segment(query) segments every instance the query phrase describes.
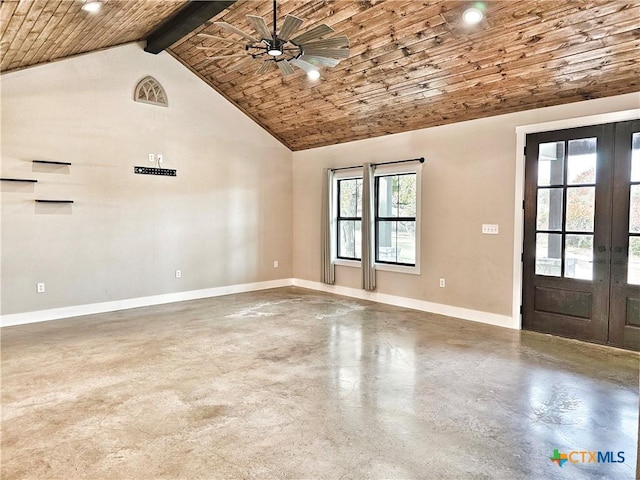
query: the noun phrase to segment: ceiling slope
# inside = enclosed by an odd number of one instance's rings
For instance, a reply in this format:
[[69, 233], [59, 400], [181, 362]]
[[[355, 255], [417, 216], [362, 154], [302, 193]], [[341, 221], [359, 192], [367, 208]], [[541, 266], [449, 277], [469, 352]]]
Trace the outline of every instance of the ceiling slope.
[[[278, 20], [289, 14], [304, 19], [300, 32], [326, 22], [336, 31], [332, 36], [346, 35], [350, 41], [350, 56], [333, 68], [323, 68], [320, 81], [309, 81], [302, 70], [283, 78], [277, 69], [255, 76], [256, 65], [249, 59], [238, 64], [235, 59], [211, 60], [206, 57], [241, 53], [243, 38], [212, 23], [221, 20], [250, 33], [254, 33], [246, 15], [262, 16], [271, 27], [272, 2], [268, 0], [240, 0], [170, 47], [169, 52], [291, 149], [299, 150], [540, 107], [640, 91], [640, 3], [636, 1], [598, 0], [511, 0], [486, 2], [486, 17], [480, 24], [472, 27], [461, 24], [461, 13], [474, 2], [461, 1], [373, 0], [282, 0], [278, 2]], [[1, 8], [2, 72], [143, 38], [185, 3], [181, 1], [128, 1], [106, 0], [100, 15], [89, 17], [72, 1], [4, 1]], [[199, 37], [197, 32], [239, 41], [241, 45]]]

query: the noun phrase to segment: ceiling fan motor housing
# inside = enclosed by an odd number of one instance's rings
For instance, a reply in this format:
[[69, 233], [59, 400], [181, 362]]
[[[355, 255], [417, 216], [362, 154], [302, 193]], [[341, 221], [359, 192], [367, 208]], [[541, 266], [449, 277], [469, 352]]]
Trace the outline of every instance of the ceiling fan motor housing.
[[284, 52], [283, 47], [286, 42], [281, 40], [276, 36], [275, 38], [270, 40], [267, 42], [268, 46], [268, 54], [274, 56], [279, 56]]

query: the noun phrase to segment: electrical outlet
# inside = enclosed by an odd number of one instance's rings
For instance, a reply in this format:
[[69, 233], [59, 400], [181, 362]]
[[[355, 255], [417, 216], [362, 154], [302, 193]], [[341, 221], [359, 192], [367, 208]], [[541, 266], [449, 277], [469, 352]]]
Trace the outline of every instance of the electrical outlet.
[[36, 288], [36, 292], [39, 293], [45, 293], [45, 283], [37, 283]]
[[148, 157], [149, 158], [149, 162], [153, 162], [155, 161], [155, 157], [154, 154], [150, 153]]
[[175, 277], [177, 278], [181, 278], [181, 270], [176, 270], [175, 273]]
[[439, 287], [441, 288], [445, 288], [446, 284], [445, 280], [444, 278], [440, 278], [439, 283]]
[[482, 234], [498, 235], [499, 233], [499, 225], [495, 224], [482, 224]]
[[157, 154], [156, 157], [158, 163], [162, 163], [163, 161], [163, 155], [161, 154]]
[[275, 268], [279, 268], [279, 263], [277, 260], [273, 262], [273, 267]]

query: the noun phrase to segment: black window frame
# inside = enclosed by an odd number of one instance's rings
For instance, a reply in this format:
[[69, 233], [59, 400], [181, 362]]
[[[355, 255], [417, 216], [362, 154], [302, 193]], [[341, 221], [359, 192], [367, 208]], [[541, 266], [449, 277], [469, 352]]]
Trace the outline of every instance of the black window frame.
[[[358, 192], [357, 185], [358, 180], [362, 181], [362, 177], [347, 177], [336, 179], [337, 204], [336, 207], [336, 258], [342, 260], [361, 261], [362, 259], [355, 256], [355, 244], [354, 247], [354, 257], [340, 256], [340, 221], [360, 221], [362, 227], [362, 216], [358, 217], [345, 217], [341, 216], [341, 182], [346, 181], [356, 181], [356, 197]], [[356, 214], [357, 212], [357, 207], [358, 203], [356, 203]], [[359, 192], [363, 192], [361, 188]], [[362, 199], [360, 199], [360, 203], [362, 203]], [[358, 202], [357, 197], [355, 202]]]
[[[401, 172], [376, 175], [374, 176], [374, 225], [375, 237], [374, 241], [375, 259], [375, 263], [387, 265], [394, 265], [408, 267], [416, 267], [416, 263], [391, 262], [379, 259], [379, 225], [381, 221], [402, 222], [408, 222], [413, 221], [416, 227], [416, 234], [415, 257], [417, 261], [418, 246], [417, 244], [419, 240], [417, 236], [418, 189], [418, 176], [417, 172]], [[379, 216], [379, 179], [385, 177], [405, 176], [410, 175], [415, 176], [416, 190], [416, 216], [412, 217], [387, 217]]]

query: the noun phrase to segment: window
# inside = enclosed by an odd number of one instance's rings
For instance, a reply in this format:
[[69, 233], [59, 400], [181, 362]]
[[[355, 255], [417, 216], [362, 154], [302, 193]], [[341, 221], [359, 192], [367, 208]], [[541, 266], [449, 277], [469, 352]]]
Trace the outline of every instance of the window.
[[361, 243], [362, 239], [361, 235], [362, 197], [362, 178], [337, 179], [337, 215], [336, 219], [337, 223], [337, 258], [349, 260], [361, 260]]
[[[365, 248], [370, 248], [376, 271], [380, 270], [416, 274], [420, 274], [420, 207], [421, 163], [397, 165], [380, 165], [375, 168], [371, 193], [372, 211], [371, 244]], [[331, 243], [332, 264], [353, 267], [361, 267], [362, 253], [362, 222], [363, 206], [368, 199], [363, 198], [363, 171], [355, 168], [335, 173], [333, 178], [330, 208], [332, 213], [329, 238]]]
[[152, 77], [149, 76], [142, 79], [136, 86], [134, 94], [134, 101], [144, 103], [168, 107], [168, 100], [165, 92], [162, 86]]
[[417, 172], [399, 174], [377, 175], [375, 179], [375, 259], [377, 263], [416, 267], [417, 250], [416, 246], [417, 242], [416, 228], [417, 224]]

